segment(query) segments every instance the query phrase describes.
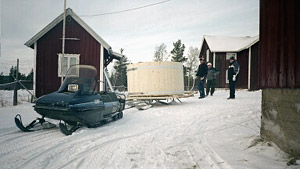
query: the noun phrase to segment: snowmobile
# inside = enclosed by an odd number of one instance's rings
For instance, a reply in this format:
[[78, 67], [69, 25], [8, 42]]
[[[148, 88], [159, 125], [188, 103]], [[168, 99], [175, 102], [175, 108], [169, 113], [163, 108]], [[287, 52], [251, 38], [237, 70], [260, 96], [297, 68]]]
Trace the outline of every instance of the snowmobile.
[[123, 111], [125, 108], [125, 96], [114, 92], [103, 91], [99, 92], [98, 91], [97, 71], [95, 67], [87, 65], [73, 65], [67, 72], [66, 77], [58, 91], [48, 94], [38, 98], [34, 106], [35, 111], [42, 116], [42, 118], [38, 118], [25, 127], [22, 123], [21, 115], [17, 114], [15, 118], [15, 123], [19, 129], [25, 132], [29, 132], [47, 128], [55, 127], [55, 124], [46, 121], [45, 118], [60, 120], [59, 125], [60, 131], [66, 135], [70, 135], [79, 128], [83, 126], [90, 128], [97, 127], [109, 121], [120, 119], [123, 117]]

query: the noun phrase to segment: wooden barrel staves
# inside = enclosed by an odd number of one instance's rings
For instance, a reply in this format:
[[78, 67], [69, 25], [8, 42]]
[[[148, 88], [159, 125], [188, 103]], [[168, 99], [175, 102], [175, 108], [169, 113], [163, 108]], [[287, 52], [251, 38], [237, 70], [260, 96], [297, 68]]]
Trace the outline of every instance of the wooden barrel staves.
[[131, 64], [127, 66], [127, 74], [128, 92], [129, 96], [162, 96], [183, 95], [184, 93], [184, 82], [183, 67], [182, 63], [178, 62], [144, 62], [142, 63]]

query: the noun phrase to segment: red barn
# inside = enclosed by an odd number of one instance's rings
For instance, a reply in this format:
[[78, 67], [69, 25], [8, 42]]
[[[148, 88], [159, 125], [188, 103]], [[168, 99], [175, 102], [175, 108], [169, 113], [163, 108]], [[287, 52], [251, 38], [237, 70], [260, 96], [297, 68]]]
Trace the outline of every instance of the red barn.
[[69, 8], [66, 11], [65, 47], [64, 61], [61, 63], [62, 56], [62, 42], [63, 20], [63, 14], [60, 15], [51, 22], [44, 28], [24, 44], [34, 50], [34, 92], [37, 97], [56, 91], [60, 87], [61, 81], [61, 67], [63, 62], [63, 72], [65, 73], [70, 66], [76, 64], [85, 64], [94, 66], [98, 71], [98, 80], [100, 80], [100, 90], [104, 90], [104, 83], [103, 68], [109, 64], [113, 59], [115, 57], [121, 57], [121, 55], [111, 51], [111, 46], [98, 35], [81, 19]]
[[240, 88], [252, 90], [258, 90], [258, 50], [259, 36], [249, 37], [251, 36], [241, 37], [232, 37], [218, 36], [214, 36], [204, 35], [202, 44], [200, 48], [200, 56], [206, 58], [206, 61], [212, 63], [214, 67], [220, 71], [220, 73], [217, 78], [217, 87], [224, 88], [228, 86], [227, 73], [226, 73], [229, 63], [229, 57], [234, 56], [238, 62], [240, 66], [239, 80], [237, 84], [237, 88]]
[[273, 142], [284, 151], [295, 157], [300, 157], [300, 83], [300, 9], [300, 0], [260, 0], [260, 48], [259, 52], [261, 57], [259, 59], [259, 86], [262, 90], [262, 102], [261, 135], [264, 140]]

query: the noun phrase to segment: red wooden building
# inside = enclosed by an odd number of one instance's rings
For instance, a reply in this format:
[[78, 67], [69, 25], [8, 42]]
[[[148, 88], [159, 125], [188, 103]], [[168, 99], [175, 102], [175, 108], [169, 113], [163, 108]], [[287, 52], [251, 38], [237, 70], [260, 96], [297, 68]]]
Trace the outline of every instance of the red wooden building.
[[[80, 18], [69, 8], [66, 11], [65, 50], [64, 61], [61, 62], [62, 56], [62, 41], [63, 19], [63, 14], [60, 15], [51, 22], [44, 28], [24, 44], [34, 50], [34, 92], [37, 97], [44, 95], [57, 90], [61, 83], [61, 67], [63, 68], [64, 74], [70, 66], [76, 64], [85, 64], [94, 66], [98, 71], [98, 80], [100, 80], [100, 90], [104, 90], [104, 83], [103, 68], [109, 64], [115, 56], [121, 57], [121, 55], [112, 51], [108, 43], [106, 42], [98, 35]], [[64, 65], [60, 66], [62, 62]]]
[[242, 88], [252, 90], [258, 90], [258, 56], [259, 36], [249, 37], [250, 36], [242, 37], [232, 37], [218, 36], [214, 36], [204, 35], [202, 44], [200, 48], [200, 57], [206, 58], [206, 61], [212, 63], [214, 67], [220, 71], [220, 73], [217, 78], [217, 87], [224, 88], [228, 86], [227, 74], [227, 70], [229, 63], [229, 58], [234, 56], [238, 62], [240, 66], [239, 80], [237, 84], [237, 88]]
[[260, 131], [262, 138], [266, 141], [272, 141], [280, 148], [294, 157], [300, 157], [300, 83], [300, 0], [260, 0], [260, 47], [259, 52], [261, 57], [259, 59], [259, 86], [262, 90], [262, 106], [261, 131]]

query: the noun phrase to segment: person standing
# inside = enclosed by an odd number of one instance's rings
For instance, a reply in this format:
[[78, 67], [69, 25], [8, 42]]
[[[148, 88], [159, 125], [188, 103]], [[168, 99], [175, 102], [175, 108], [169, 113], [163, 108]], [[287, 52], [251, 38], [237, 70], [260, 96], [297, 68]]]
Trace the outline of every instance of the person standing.
[[198, 68], [197, 74], [196, 75], [198, 78], [199, 84], [198, 82], [198, 87], [200, 95], [199, 99], [205, 98], [204, 86], [205, 84], [207, 74], [207, 70], [208, 68], [203, 57], [201, 57], [200, 60], [200, 64]]
[[238, 63], [235, 59], [234, 57], [231, 57], [229, 61], [228, 76], [229, 83], [230, 95], [228, 99], [235, 99], [235, 87], [238, 80], [240, 67]]
[[216, 81], [216, 77], [219, 73], [219, 71], [213, 67], [212, 68], [212, 64], [211, 63], [207, 63], [208, 69], [207, 78], [206, 91], [206, 95], [209, 95], [209, 91], [212, 97], [215, 91]]

